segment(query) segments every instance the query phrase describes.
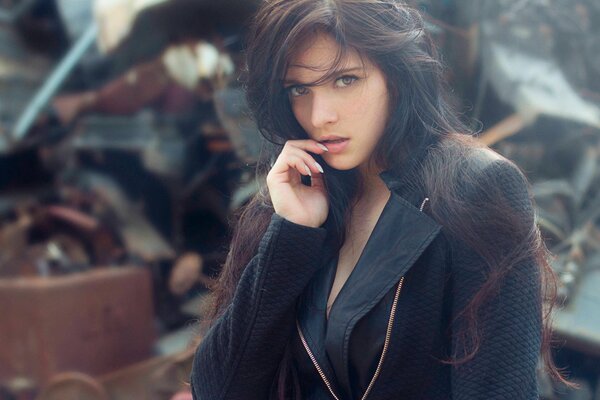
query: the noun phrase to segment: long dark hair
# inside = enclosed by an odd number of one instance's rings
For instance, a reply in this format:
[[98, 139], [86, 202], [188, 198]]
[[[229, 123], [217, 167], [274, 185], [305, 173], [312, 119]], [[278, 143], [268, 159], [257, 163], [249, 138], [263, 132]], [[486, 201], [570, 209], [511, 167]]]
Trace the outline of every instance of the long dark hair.
[[[481, 337], [478, 324], [481, 308], [498, 287], [503, 276], [521, 261], [534, 259], [539, 268], [540, 294], [549, 306], [543, 313], [542, 355], [547, 372], [557, 381], [570, 385], [552, 361], [550, 315], [556, 294], [556, 279], [548, 261], [550, 256], [534, 220], [517, 212], [501, 193], [487, 192], [486, 207], [475, 208], [456, 189], [458, 180], [474, 180], [478, 171], [470, 170], [465, 160], [487, 149], [472, 138], [473, 134], [461, 121], [448, 100], [442, 65], [419, 12], [397, 0], [266, 0], [256, 15], [246, 47], [247, 65], [243, 78], [251, 112], [266, 142], [265, 149], [256, 167], [261, 190], [236, 215], [230, 250], [213, 294], [212, 309], [206, 320], [207, 327], [218, 318], [230, 302], [244, 268], [255, 253], [273, 212], [264, 178], [287, 140], [309, 138], [296, 120], [282, 84], [290, 58], [305, 41], [318, 32], [329, 34], [339, 43], [339, 50], [330, 68], [319, 81], [323, 82], [336, 75], [348, 50], [353, 49], [380, 68], [386, 78], [390, 100], [389, 116], [384, 133], [375, 150], [375, 159], [383, 169], [411, 172], [402, 174], [410, 178], [409, 185], [421, 186], [430, 199], [429, 212], [447, 231], [465, 242], [485, 260], [490, 272], [486, 282], [459, 316], [464, 319], [465, 330], [456, 336], [466, 344], [464, 357], [444, 361], [450, 364], [460, 364], [472, 359], [480, 347]], [[360, 196], [363, 187], [357, 170], [339, 171], [330, 167], [318, 156], [314, 156], [325, 170], [324, 177], [329, 199], [329, 214], [325, 224], [338, 250], [343, 245], [353, 200]], [[277, 378], [278, 398], [283, 398], [291, 363], [288, 352], [282, 360]], [[511, 242], [502, 243], [501, 249], [511, 248], [510, 254], [498, 254], [498, 240], [490, 240], [492, 233]]]

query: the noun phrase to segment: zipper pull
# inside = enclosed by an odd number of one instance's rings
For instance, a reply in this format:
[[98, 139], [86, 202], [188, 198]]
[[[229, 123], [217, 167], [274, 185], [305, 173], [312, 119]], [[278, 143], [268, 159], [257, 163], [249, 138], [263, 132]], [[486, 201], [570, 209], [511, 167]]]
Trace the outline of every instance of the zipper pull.
[[424, 207], [426, 203], [427, 201], [428, 203], [429, 199], [428, 197], [425, 197], [420, 207], [420, 211], [423, 212]]

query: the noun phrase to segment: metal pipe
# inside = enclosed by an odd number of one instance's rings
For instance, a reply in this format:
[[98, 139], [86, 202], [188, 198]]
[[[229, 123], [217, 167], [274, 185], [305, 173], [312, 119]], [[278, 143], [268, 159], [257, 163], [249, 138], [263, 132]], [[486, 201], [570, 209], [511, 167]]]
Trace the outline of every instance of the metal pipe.
[[97, 25], [91, 24], [49, 76], [18, 119], [12, 132], [12, 141], [15, 142], [23, 138], [41, 111], [62, 84], [68, 75], [79, 61], [83, 55], [95, 41], [97, 36]]

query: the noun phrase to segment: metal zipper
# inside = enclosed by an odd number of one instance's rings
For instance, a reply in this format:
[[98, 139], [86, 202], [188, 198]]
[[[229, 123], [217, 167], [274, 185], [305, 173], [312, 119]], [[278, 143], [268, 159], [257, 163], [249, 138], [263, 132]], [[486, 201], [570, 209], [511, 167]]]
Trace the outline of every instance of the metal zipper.
[[308, 355], [312, 362], [325, 384], [332, 396], [335, 400], [339, 400], [339, 399], [334, 392], [330, 383], [321, 368], [317, 362], [315, 357], [312, 352], [308, 346], [298, 322], [297, 318], [296, 320], [297, 329], [299, 333], [301, 341]]
[[422, 212], [424, 207], [427, 201], [428, 203], [429, 199], [428, 197], [425, 197], [421, 204], [420, 209], [418, 209]]
[[[399, 282], [397, 288], [389, 318], [386, 333], [383, 349], [375, 372], [365, 392], [360, 400], [364, 400], [370, 392], [374, 384], [380, 373], [383, 362], [388, 349], [391, 336], [392, 328], [395, 316], [398, 299], [403, 285], [404, 277], [401, 277]], [[325, 375], [323, 371], [309, 347], [305, 339], [299, 324], [298, 320], [296, 320], [296, 324], [300, 337], [302, 343], [308, 355], [316, 369], [332, 396], [336, 400], [341, 400], [334, 392], [331, 384]]]
[[[365, 392], [361, 398], [361, 400], [365, 400], [372, 388], [381, 371], [382, 365], [389, 346], [390, 339], [397, 306], [398, 299], [403, 285], [404, 277], [401, 277], [397, 287], [387, 326], [386, 335], [382, 352], [375, 372]], [[308, 345], [300, 327], [298, 320], [296, 318], [296, 326], [303, 346], [321, 378], [332, 396], [336, 400], [341, 400], [334, 392], [331, 383], [327, 378]], [[425, 205], [429, 198], [426, 197], [422, 203], [419, 210], [422, 212]]]

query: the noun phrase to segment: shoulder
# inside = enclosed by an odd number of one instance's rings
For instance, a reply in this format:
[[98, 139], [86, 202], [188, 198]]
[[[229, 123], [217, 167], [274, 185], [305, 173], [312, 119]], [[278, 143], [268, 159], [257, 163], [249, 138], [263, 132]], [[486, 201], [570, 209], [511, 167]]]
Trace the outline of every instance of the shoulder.
[[437, 144], [428, 154], [429, 161], [433, 161], [437, 159], [443, 160], [447, 163], [452, 163], [455, 167], [457, 173], [470, 176], [482, 171], [495, 164], [507, 167], [512, 166], [516, 167], [513, 162], [471, 136], [466, 134], [449, 134], [437, 143]]
[[443, 141], [431, 152], [429, 156], [426, 180], [430, 191], [438, 195], [440, 201], [459, 201], [464, 205], [490, 208], [490, 213], [495, 206], [531, 211], [532, 201], [530, 185], [524, 173], [515, 163], [469, 136], [465, 135], [449, 135], [448, 139]]
[[535, 215], [533, 199], [529, 184], [523, 172], [515, 163], [483, 145], [478, 144], [464, 143], [462, 139], [449, 141], [438, 146], [430, 153], [425, 172], [426, 191], [430, 196], [431, 214], [438, 223], [442, 225], [442, 231], [452, 245], [464, 248], [466, 252], [475, 249], [490, 254], [500, 251], [505, 251], [528, 241], [535, 229]]

